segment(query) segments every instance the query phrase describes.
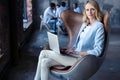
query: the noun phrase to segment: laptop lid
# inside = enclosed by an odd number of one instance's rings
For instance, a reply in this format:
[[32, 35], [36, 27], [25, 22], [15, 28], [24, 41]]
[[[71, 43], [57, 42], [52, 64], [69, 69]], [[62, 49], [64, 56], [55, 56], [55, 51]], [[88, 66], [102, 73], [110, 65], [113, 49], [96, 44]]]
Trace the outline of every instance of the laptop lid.
[[58, 40], [58, 36], [52, 33], [48, 32], [47, 31], [49, 44], [51, 50], [55, 51], [56, 53], [60, 54], [59, 44]]

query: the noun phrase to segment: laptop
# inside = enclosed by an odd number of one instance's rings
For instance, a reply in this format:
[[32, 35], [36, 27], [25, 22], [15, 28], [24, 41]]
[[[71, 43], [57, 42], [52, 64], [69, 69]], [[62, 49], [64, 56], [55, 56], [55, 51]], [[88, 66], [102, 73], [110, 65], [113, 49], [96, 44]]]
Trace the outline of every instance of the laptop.
[[[60, 54], [60, 50], [59, 45], [58, 36], [50, 32], [47, 32], [48, 36], [48, 38], [50, 49], [54, 51], [58, 54]], [[78, 58], [79, 56], [80, 58], [80, 56], [73, 54], [67, 54], [67, 55]], [[61, 52], [61, 54], [66, 54], [63, 52]]]
[[54, 51], [58, 54], [60, 54], [60, 50], [59, 45], [58, 36], [50, 32], [47, 32], [48, 38], [50, 49]]

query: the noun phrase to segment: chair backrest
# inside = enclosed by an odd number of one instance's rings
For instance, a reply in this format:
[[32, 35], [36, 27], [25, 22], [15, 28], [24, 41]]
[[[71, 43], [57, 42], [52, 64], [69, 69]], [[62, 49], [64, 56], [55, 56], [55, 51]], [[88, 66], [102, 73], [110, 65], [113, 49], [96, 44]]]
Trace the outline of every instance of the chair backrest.
[[103, 21], [105, 29], [106, 34], [108, 35], [108, 22], [110, 14], [110, 11], [107, 11], [104, 15]]
[[104, 44], [104, 49], [101, 55], [99, 56], [103, 58], [104, 58], [106, 54], [104, 53], [106, 53], [109, 41], [109, 33], [108, 29], [109, 31], [108, 22], [110, 14], [110, 11], [108, 11], [104, 14], [103, 21], [105, 32], [105, 44], [104, 42], [105, 46]]
[[82, 14], [74, 12], [70, 10], [66, 10], [61, 13], [61, 18], [65, 25], [65, 26], [67, 29], [69, 39], [67, 40], [69, 40], [67, 46], [68, 48], [72, 48], [75, 41], [80, 28], [82, 24]]
[[[69, 39], [67, 46], [68, 48], [72, 48], [74, 44], [77, 37], [77, 35], [82, 24], [82, 19], [83, 15], [79, 13], [74, 12], [70, 10], [65, 10], [67, 11], [63, 11], [61, 14], [61, 19], [62, 19], [64, 23], [66, 28], [67, 28], [69, 38], [68, 41]], [[105, 50], [108, 44], [107, 42], [108, 38], [108, 25], [109, 11], [107, 11], [104, 15], [103, 19], [103, 23], [105, 28], [105, 35], [106, 33], [105, 40], [105, 48], [104, 48]], [[104, 53], [104, 50], [103, 51]]]

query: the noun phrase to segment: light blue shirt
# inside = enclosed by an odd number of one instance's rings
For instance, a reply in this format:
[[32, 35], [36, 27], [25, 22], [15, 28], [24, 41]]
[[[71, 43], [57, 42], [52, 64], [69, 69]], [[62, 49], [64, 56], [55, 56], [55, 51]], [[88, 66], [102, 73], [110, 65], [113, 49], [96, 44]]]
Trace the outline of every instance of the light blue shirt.
[[[81, 35], [84, 30], [85, 29], [87, 25], [84, 23], [83, 23], [81, 27], [78, 35], [77, 38], [76, 42], [74, 46], [75, 51], [83, 52], [87, 52], [89, 54], [97, 56], [101, 56], [100, 55], [102, 52], [104, 47], [104, 43], [105, 37], [104, 28], [102, 23], [98, 21], [96, 21], [90, 26], [88, 27], [92, 27], [88, 29], [90, 30], [87, 30], [86, 35], [83, 36]], [[83, 37], [79, 39], [79, 43], [78, 41], [77, 43], [79, 35]], [[83, 42], [80, 42], [81, 41]], [[81, 43], [83, 44], [80, 44]]]
[[64, 12], [62, 11], [67, 10], [67, 7], [62, 7], [62, 6], [58, 8], [56, 12], [56, 17], [60, 17], [61, 12]]
[[82, 10], [78, 7], [76, 8], [74, 8], [74, 12], [82, 13]]
[[53, 10], [49, 7], [45, 9], [43, 19], [45, 23], [48, 23], [51, 19], [52, 17], [56, 17], [55, 12], [54, 14]]
[[58, 20], [56, 24], [58, 25], [62, 25], [63, 23], [63, 22], [60, 18], [61, 13], [65, 10], [67, 10], [67, 7], [65, 7], [61, 6], [61, 7], [57, 9], [56, 14], [56, 18], [57, 16]]

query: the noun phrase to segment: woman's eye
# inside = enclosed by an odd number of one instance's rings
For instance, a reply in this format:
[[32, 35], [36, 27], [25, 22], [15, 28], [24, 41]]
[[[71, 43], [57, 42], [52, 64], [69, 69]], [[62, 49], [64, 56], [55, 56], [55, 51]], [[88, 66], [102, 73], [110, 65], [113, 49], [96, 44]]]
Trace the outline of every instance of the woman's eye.
[[86, 9], [86, 11], [89, 11], [89, 9]]
[[86, 9], [86, 11], [94, 11], [96, 9], [92, 8], [90, 9]]
[[90, 9], [94, 11], [95, 9], [94, 8]]

